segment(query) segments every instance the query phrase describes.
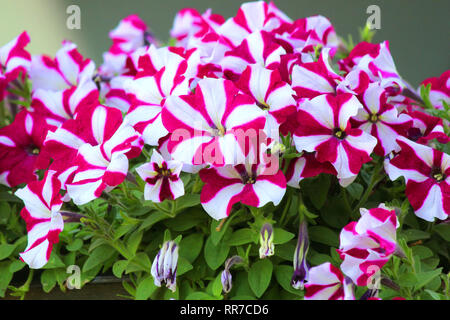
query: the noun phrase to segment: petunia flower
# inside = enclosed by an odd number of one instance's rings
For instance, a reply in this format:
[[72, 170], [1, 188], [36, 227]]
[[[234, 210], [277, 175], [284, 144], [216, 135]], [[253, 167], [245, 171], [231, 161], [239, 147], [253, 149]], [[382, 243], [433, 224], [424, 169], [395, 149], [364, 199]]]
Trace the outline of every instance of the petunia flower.
[[49, 260], [52, 250], [54, 244], [59, 242], [59, 235], [65, 226], [60, 211], [62, 204], [61, 196], [59, 193], [61, 184], [52, 171], [47, 171], [42, 181], [34, 181], [30, 183], [25, 187], [16, 191], [15, 195], [25, 202], [25, 206], [20, 213], [26, 223], [28, 234], [28, 244], [24, 252], [20, 254], [21, 259], [33, 269], [38, 269], [43, 267]]
[[178, 252], [179, 248], [177, 244], [173, 241], [166, 241], [162, 246], [162, 247], [153, 261], [151, 269], [151, 274], [154, 279], [154, 284], [160, 288], [162, 283], [166, 283], [165, 284], [167, 288], [174, 292], [176, 291], [176, 278], [178, 258]]
[[358, 110], [358, 114], [351, 119], [353, 127], [358, 128], [374, 136], [378, 141], [377, 145], [373, 151], [380, 156], [384, 156], [393, 151], [398, 151], [399, 147], [395, 141], [395, 138], [401, 135], [405, 135], [412, 124], [411, 117], [403, 113], [399, 114], [396, 108], [392, 105], [387, 103], [387, 92], [377, 83], [371, 83], [368, 88], [363, 94], [360, 100], [363, 104], [363, 108]]
[[358, 111], [362, 106], [355, 96], [346, 93], [335, 96], [331, 95], [321, 95], [300, 105], [298, 112], [297, 119], [301, 124], [294, 133], [294, 143], [298, 151], [316, 152], [316, 159], [320, 162], [330, 162], [336, 170], [342, 186], [350, 184], [356, 177], [363, 163], [365, 163], [371, 160], [370, 155], [377, 143], [377, 139], [359, 129], [352, 128], [349, 121], [351, 117], [356, 115]]
[[354, 286], [350, 278], [344, 276], [341, 271], [330, 263], [326, 262], [318, 266], [312, 267], [309, 271], [309, 276], [308, 281], [305, 285], [306, 291], [304, 297], [305, 300], [355, 300], [354, 291]]
[[159, 203], [166, 199], [173, 200], [183, 195], [184, 195], [184, 186], [182, 181], [179, 176], [182, 168], [182, 163], [170, 160], [166, 161], [158, 151], [154, 150], [150, 162], [137, 167], [136, 170], [139, 175], [145, 182], [144, 199]]
[[234, 166], [228, 165], [222, 167], [203, 169], [199, 172], [201, 180], [206, 183], [201, 193], [201, 203], [206, 212], [212, 217], [217, 220], [223, 219], [229, 215], [234, 204], [240, 202], [247, 205], [259, 208], [270, 202], [277, 206], [281, 201], [286, 191], [286, 181], [284, 175], [278, 168], [278, 162], [274, 165], [272, 162], [255, 164], [249, 163]]
[[49, 128], [44, 119], [36, 114], [23, 109], [16, 116], [12, 124], [0, 129], [0, 183], [12, 187], [33, 181], [37, 178], [35, 171], [39, 169], [45, 169], [49, 164], [50, 160], [47, 153], [42, 151], [45, 138]]
[[405, 179], [406, 185], [406, 195], [412, 206], [417, 216], [428, 221], [434, 221], [436, 218], [442, 220], [447, 219], [450, 212], [450, 156], [438, 150], [411, 141], [404, 137], [398, 137], [397, 142], [402, 150], [391, 160], [385, 162], [385, 169], [391, 180], [395, 180], [402, 175]]
[[434, 77], [426, 79], [420, 84], [425, 86], [430, 85], [431, 87], [429, 95], [429, 99], [431, 103], [435, 108], [440, 109], [444, 109], [444, 101], [448, 105], [450, 105], [450, 70], [447, 70], [438, 77]]
[[343, 262], [340, 267], [343, 273], [352, 279], [355, 284], [361, 286], [367, 286], [371, 275], [380, 270], [388, 261], [396, 249], [396, 228], [399, 227], [395, 211], [387, 208], [383, 205], [379, 207], [368, 210], [363, 208], [360, 209], [361, 217], [357, 222], [353, 221], [343, 228], [340, 235], [340, 246], [338, 252]]
[[240, 93], [233, 83], [228, 80], [206, 78], [199, 81], [194, 94], [168, 97], [162, 112], [162, 119], [164, 127], [172, 134], [168, 143], [168, 150], [173, 159], [189, 164], [199, 165], [208, 163], [217, 166], [232, 164], [243, 163], [251, 148], [247, 146], [248, 139], [255, 141], [263, 131], [266, 122], [264, 111], [259, 108], [251, 97]]
[[287, 83], [281, 80], [278, 70], [270, 70], [257, 65], [249, 65], [242, 74], [237, 85], [243, 92], [253, 97], [259, 107], [267, 113], [265, 130], [267, 135], [274, 139], [278, 139], [279, 126], [290, 116], [296, 113], [296, 102], [293, 96], [295, 93]]
[[95, 65], [93, 61], [89, 59], [85, 59], [79, 52], [76, 45], [68, 41], [64, 41], [61, 49], [58, 50], [54, 59], [44, 55], [37, 56], [33, 56], [29, 74], [33, 85], [33, 90], [42, 89], [57, 91], [67, 89], [90, 80], [94, 77]]
[[18, 78], [21, 73], [22, 79], [28, 74], [31, 63], [31, 55], [24, 49], [30, 41], [30, 39], [27, 32], [23, 32], [17, 37], [0, 48], [0, 102], [4, 96], [4, 90], [9, 82], [13, 81]]
[[431, 140], [435, 139], [439, 142], [443, 144], [450, 142], [450, 137], [445, 133], [443, 123], [443, 119], [433, 116], [421, 111], [415, 110], [409, 110], [405, 113], [412, 118], [413, 122], [412, 126], [408, 130], [404, 136], [413, 141], [422, 144], [427, 145]]

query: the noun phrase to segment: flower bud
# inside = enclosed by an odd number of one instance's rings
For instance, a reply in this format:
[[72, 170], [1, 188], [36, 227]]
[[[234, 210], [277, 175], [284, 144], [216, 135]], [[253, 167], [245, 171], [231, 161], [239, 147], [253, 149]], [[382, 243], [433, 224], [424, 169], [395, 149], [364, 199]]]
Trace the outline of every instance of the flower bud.
[[261, 260], [262, 259], [271, 256], [274, 254], [273, 233], [273, 228], [271, 224], [267, 223], [266, 222], [261, 229], [260, 234], [260, 248], [259, 252]]
[[294, 266], [294, 273], [292, 277], [291, 284], [293, 288], [303, 290], [304, 286], [304, 282], [307, 281], [308, 276], [309, 272], [309, 268], [307, 263], [306, 258], [309, 247], [309, 241], [307, 229], [307, 224], [305, 220], [300, 223], [299, 230], [298, 241], [295, 253], [293, 262]]
[[151, 275], [153, 276], [155, 285], [161, 288], [161, 283], [164, 282], [167, 288], [174, 292], [176, 291], [176, 276], [178, 256], [178, 248], [177, 244], [173, 240], [165, 242], [155, 258], [152, 265], [151, 271]]
[[243, 259], [239, 256], [234, 256], [230, 258], [225, 262], [225, 268], [221, 275], [221, 279], [223, 290], [225, 293], [229, 293], [231, 291], [232, 287], [232, 276], [230, 272], [230, 268], [235, 264], [243, 263]]

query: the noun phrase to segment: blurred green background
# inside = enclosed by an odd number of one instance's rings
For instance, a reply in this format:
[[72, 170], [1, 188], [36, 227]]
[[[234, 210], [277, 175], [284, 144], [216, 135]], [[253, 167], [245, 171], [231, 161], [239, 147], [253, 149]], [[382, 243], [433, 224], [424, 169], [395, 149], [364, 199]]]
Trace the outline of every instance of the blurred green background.
[[[77, 43], [82, 54], [95, 60], [97, 66], [102, 60], [102, 53], [108, 49], [111, 43], [107, 36], [109, 31], [115, 27], [121, 18], [136, 13], [147, 23], [159, 39], [166, 42], [176, 12], [185, 7], [193, 7], [202, 12], [209, 7], [226, 18], [235, 14], [242, 1], [234, 0], [102, 0], [0, 0], [0, 44], [3, 45], [24, 30], [28, 31], [32, 39], [29, 49], [33, 54], [42, 53], [54, 55], [64, 38]], [[358, 28], [364, 25], [367, 18], [366, 10], [369, 5], [376, 4], [381, 8], [381, 30], [377, 31], [374, 41], [389, 40], [391, 51], [400, 74], [414, 86], [427, 77], [437, 76], [450, 67], [450, 0], [392, 0], [388, 1], [370, 0], [274, 0], [275, 4], [293, 19], [321, 13], [330, 19], [339, 35], [345, 37], [350, 34], [357, 40]], [[66, 20], [68, 16], [65, 9], [73, 3], [81, 7], [81, 30], [70, 30], [66, 28]]]

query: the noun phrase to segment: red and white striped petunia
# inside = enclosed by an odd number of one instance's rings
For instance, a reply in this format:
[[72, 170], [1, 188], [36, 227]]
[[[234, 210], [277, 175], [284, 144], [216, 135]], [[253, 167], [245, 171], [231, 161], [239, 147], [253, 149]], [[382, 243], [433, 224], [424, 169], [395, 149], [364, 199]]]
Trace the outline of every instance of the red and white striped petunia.
[[408, 115], [412, 118], [413, 122], [412, 126], [408, 130], [405, 136], [409, 139], [415, 142], [426, 145], [432, 140], [435, 139], [439, 142], [443, 144], [450, 142], [450, 137], [445, 133], [442, 119], [417, 110], [408, 109], [406, 113]]
[[0, 129], [0, 183], [12, 187], [33, 181], [37, 178], [35, 171], [39, 169], [45, 169], [49, 164], [50, 160], [47, 153], [42, 151], [45, 138], [49, 128], [44, 119], [35, 113], [30, 112], [26, 110], [23, 110], [16, 115], [13, 123]]
[[25, 187], [16, 191], [15, 195], [25, 202], [25, 206], [20, 213], [26, 223], [28, 234], [28, 244], [24, 252], [20, 254], [21, 259], [28, 264], [30, 268], [37, 269], [42, 268], [48, 261], [52, 251], [53, 245], [59, 241], [59, 235], [65, 226], [60, 211], [62, 204], [61, 196], [59, 193], [61, 185], [60, 181], [56, 178], [53, 171], [47, 171], [42, 181], [34, 181], [30, 183]]
[[408, 130], [412, 126], [412, 121], [411, 117], [403, 113], [399, 114], [396, 108], [392, 105], [387, 103], [387, 92], [377, 83], [371, 83], [368, 88], [363, 94], [360, 99], [364, 107], [359, 110], [358, 114], [351, 119], [353, 127], [358, 128], [368, 133], [377, 138], [378, 143], [374, 150], [375, 153], [381, 156], [385, 156], [392, 151], [398, 151], [399, 148], [395, 140], [398, 136], [407, 134]]
[[343, 275], [341, 271], [330, 263], [326, 262], [318, 266], [312, 267], [309, 271], [308, 281], [305, 285], [305, 290], [304, 300], [355, 300], [354, 291], [354, 286], [351, 280]]
[[[74, 203], [78, 205], [85, 204], [94, 199], [100, 197], [104, 190], [108, 192], [123, 182], [127, 176], [129, 164], [127, 154], [132, 151], [136, 146], [136, 142], [140, 140], [140, 135], [125, 120], [108, 139], [97, 145], [93, 145], [86, 143], [79, 148], [78, 153], [73, 163], [77, 168], [74, 174], [72, 181], [66, 185], [67, 190]], [[105, 132], [95, 132], [101, 134]], [[103, 125], [107, 126], [106, 121]]]
[[224, 57], [220, 64], [224, 74], [227, 78], [233, 80], [238, 79], [239, 75], [245, 70], [248, 65], [256, 64], [272, 70], [276, 69], [279, 67], [282, 55], [286, 53], [282, 46], [275, 42], [274, 34], [264, 31], [256, 31], [244, 39], [240, 45], [233, 49], [226, 52]]
[[450, 156], [438, 150], [414, 142], [404, 137], [398, 137], [397, 142], [402, 150], [391, 160], [386, 162], [385, 168], [391, 180], [395, 180], [402, 175], [405, 179], [406, 185], [406, 195], [412, 206], [417, 216], [425, 220], [430, 221], [437, 219], [444, 220], [448, 218], [450, 211]]
[[144, 192], [144, 199], [159, 203], [167, 199], [172, 200], [184, 195], [184, 186], [182, 181], [179, 176], [183, 165], [181, 162], [170, 160], [166, 161], [158, 151], [154, 150], [149, 163], [146, 163], [136, 168], [136, 171], [142, 179], [146, 182]]
[[345, 59], [339, 60], [339, 65], [342, 70], [349, 72], [356, 69], [363, 69], [369, 76], [372, 81], [379, 81], [383, 87], [387, 89], [391, 95], [396, 95], [400, 93], [400, 88], [405, 86], [397, 70], [389, 49], [389, 41], [385, 41], [379, 44], [373, 44], [366, 42], [362, 42], [356, 45]]
[[257, 164], [251, 162], [234, 166], [231, 165], [215, 168], [202, 169], [199, 173], [201, 178], [205, 185], [201, 193], [201, 203], [206, 212], [212, 217], [217, 220], [225, 218], [229, 215], [234, 204], [240, 202], [246, 205], [257, 207], [261, 207], [269, 202], [273, 202], [275, 206], [281, 202], [286, 190], [286, 180], [281, 170], [278, 169], [278, 158], [275, 162], [271, 161]]
[[353, 70], [346, 75], [345, 78], [336, 73], [329, 64], [330, 52], [330, 48], [326, 48], [321, 51], [317, 61], [297, 64], [292, 65], [292, 70], [291, 74], [292, 82], [292, 87], [296, 92], [299, 99], [307, 98], [310, 99], [322, 94], [341, 92], [342, 93], [348, 92], [354, 94], [361, 94], [366, 90], [369, 84], [369, 77], [366, 72], [357, 69]]
[[78, 110], [81, 106], [92, 105], [98, 105], [99, 93], [95, 84], [93, 81], [87, 81], [77, 86], [74, 86], [68, 89], [55, 91], [52, 90], [38, 89], [32, 95], [31, 109], [36, 113], [46, 118], [47, 123], [52, 126], [57, 127], [63, 124], [66, 120], [73, 119]]
[[44, 145], [44, 150], [50, 155], [53, 160], [50, 169], [56, 171], [58, 177], [61, 181], [65, 190], [65, 183], [71, 181], [71, 176], [78, 166], [74, 162], [80, 148], [83, 144], [89, 144], [93, 146], [101, 144], [110, 139], [122, 123], [122, 113], [117, 109], [108, 107], [101, 105], [88, 105], [86, 106], [81, 106], [81, 108], [74, 118], [66, 121], [58, 128], [54, 131], [48, 132]]
[[319, 162], [316, 158], [315, 153], [304, 152], [300, 157], [291, 160], [287, 169], [286, 174], [287, 185], [295, 188], [299, 188], [299, 184], [303, 179], [307, 178], [314, 177], [322, 173], [337, 175], [337, 173], [332, 164], [328, 162]]
[[342, 271], [346, 276], [350, 277], [355, 284], [361, 286], [367, 286], [370, 282], [370, 277], [380, 270], [388, 261], [396, 249], [396, 229], [399, 227], [395, 211], [387, 208], [382, 204], [378, 208], [368, 209], [360, 208], [361, 217], [358, 221], [354, 221], [345, 226], [342, 230], [340, 236], [340, 246], [338, 252], [343, 261], [340, 267]]
[[278, 128], [288, 117], [296, 112], [296, 102], [293, 96], [295, 93], [287, 83], [282, 81], [278, 70], [270, 70], [258, 65], [249, 65], [243, 73], [237, 85], [243, 92], [253, 97], [257, 105], [267, 113], [266, 124], [266, 132], [269, 137], [278, 137]]
[[163, 125], [172, 134], [168, 143], [168, 150], [173, 159], [184, 163], [198, 165], [207, 163], [216, 166], [243, 163], [250, 149], [247, 145], [249, 139], [253, 142], [262, 134], [266, 121], [264, 111], [259, 108], [251, 97], [240, 93], [233, 83], [229, 80], [205, 78], [199, 81], [194, 93], [187, 95], [168, 97], [162, 112]]
[[349, 121], [351, 117], [356, 115], [358, 111], [362, 106], [356, 97], [348, 93], [344, 93], [335, 96], [330, 94], [325, 95], [321, 95], [309, 101], [300, 104], [297, 116], [297, 120], [301, 124], [296, 130], [293, 137], [296, 148], [299, 151], [316, 152], [316, 159], [320, 162], [329, 162], [333, 165], [337, 172], [337, 176], [342, 186], [346, 186], [352, 182], [356, 177], [362, 165], [371, 160], [370, 155], [377, 143], [377, 139], [359, 129], [352, 128]]
[[444, 109], [444, 101], [448, 105], [450, 105], [450, 70], [446, 70], [441, 76], [429, 78], [420, 83], [425, 86], [430, 85], [431, 87], [429, 95], [429, 99], [431, 103], [435, 108], [440, 109]]
[[140, 66], [142, 69], [133, 80], [130, 80], [125, 83], [125, 88], [128, 93], [128, 97], [131, 102], [131, 107], [126, 118], [142, 136], [145, 143], [154, 146], [158, 145], [158, 140], [169, 133], [163, 124], [161, 118], [161, 112], [167, 97], [172, 96], [186, 95], [190, 92], [189, 85], [190, 77], [186, 77], [188, 62], [181, 56], [172, 52], [166, 48], [158, 49], [152, 45], [148, 51], [148, 53], [140, 58]]
[[31, 62], [31, 55], [24, 49], [30, 41], [30, 39], [27, 32], [24, 32], [2, 47], [0, 47], [0, 102], [3, 98], [4, 92], [2, 88], [4, 89], [8, 83], [18, 78], [21, 73], [23, 80], [29, 70]]
[[282, 23], [291, 22], [290, 18], [280, 10], [272, 3], [267, 3], [263, 1], [257, 1], [253, 2], [242, 3], [235, 17], [230, 18], [218, 28], [218, 33], [225, 37], [232, 45], [237, 46], [250, 34], [256, 31], [263, 30], [269, 32], [279, 27]]
[[79, 84], [89, 81], [94, 77], [95, 65], [93, 61], [89, 59], [85, 59], [79, 52], [75, 44], [64, 40], [62, 48], [58, 50], [54, 59], [44, 55], [38, 56], [33, 56], [29, 74], [33, 84], [33, 90], [40, 89], [55, 90], [53, 91], [68, 89]]

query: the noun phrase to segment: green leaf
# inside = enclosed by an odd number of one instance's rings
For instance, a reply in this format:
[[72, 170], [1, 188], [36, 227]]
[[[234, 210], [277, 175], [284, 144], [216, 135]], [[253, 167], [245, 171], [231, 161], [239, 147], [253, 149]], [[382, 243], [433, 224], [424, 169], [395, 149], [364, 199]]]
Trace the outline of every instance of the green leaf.
[[443, 223], [435, 225], [434, 224], [433, 231], [437, 233], [445, 240], [449, 242], [450, 242], [450, 224], [446, 224]]
[[425, 292], [434, 300], [444, 300], [445, 298], [446, 297], [438, 293], [431, 290], [425, 289]]
[[198, 194], [185, 194], [185, 195], [177, 199], [176, 200], [176, 212], [180, 212], [187, 208], [193, 207], [200, 204], [200, 195]]
[[138, 300], [147, 300], [153, 293], [157, 288], [152, 277], [151, 276], [147, 276], [147, 277], [140, 281], [136, 289], [135, 299]]
[[257, 297], [260, 298], [264, 293], [268, 287], [270, 283], [272, 275], [273, 267], [272, 262], [268, 259], [262, 259], [264, 260], [259, 260], [252, 265], [249, 271], [248, 280], [250, 287]]
[[281, 286], [283, 289], [287, 291], [296, 295], [303, 296], [303, 292], [301, 290], [297, 290], [295, 289], [291, 286], [291, 282], [294, 270], [292, 266], [283, 265], [279, 265], [275, 267], [275, 277], [277, 281]]
[[433, 254], [432, 250], [425, 246], [417, 245], [415, 246], [413, 246], [412, 249], [413, 255], [419, 257], [421, 260], [429, 258], [433, 256]]
[[406, 239], [407, 242], [421, 240], [430, 238], [430, 234], [424, 231], [415, 229], [406, 229], [408, 230], [403, 230], [401, 233]]
[[278, 228], [274, 228], [274, 235], [273, 243], [276, 244], [283, 244], [289, 241], [295, 237], [295, 235], [294, 234], [284, 230], [285, 229]]
[[351, 183], [346, 189], [347, 191], [353, 199], [358, 200], [360, 199], [363, 193], [364, 189], [362, 185], [358, 183]]
[[212, 294], [217, 297], [221, 297], [222, 292], [223, 288], [222, 287], [221, 277], [221, 273], [219, 273], [214, 280], [212, 284]]
[[88, 258], [85, 262], [82, 269], [83, 272], [86, 272], [101, 264], [107, 260], [112, 257], [116, 250], [108, 245], [101, 245], [93, 250], [90, 254]]
[[127, 247], [131, 254], [134, 255], [135, 255], [140, 243], [141, 243], [143, 235], [143, 233], [142, 231], [139, 231], [132, 233], [127, 242]]
[[2, 262], [4, 263], [0, 263], [0, 297], [4, 297], [5, 295], [6, 290], [13, 276], [13, 273], [8, 270], [10, 266], [9, 262]]
[[8, 223], [9, 218], [11, 211], [11, 209], [8, 203], [3, 201], [1, 202], [0, 203], [0, 224], [4, 225]]
[[203, 234], [199, 233], [194, 233], [182, 239], [179, 246], [179, 255], [185, 258], [191, 263], [193, 263], [200, 253], [203, 246]]
[[64, 263], [55, 251], [52, 251], [50, 258], [48, 262], [42, 269], [51, 269], [60, 268], [64, 268], [66, 267]]
[[80, 250], [83, 245], [83, 240], [78, 238], [76, 239], [68, 245], [66, 247], [67, 250], [71, 251], [71, 252]]
[[112, 269], [113, 274], [118, 278], [121, 278], [123, 273], [125, 270], [128, 264], [128, 261], [126, 260], [118, 260], [120, 261], [116, 261], [113, 266]]
[[324, 205], [327, 198], [328, 191], [330, 186], [330, 177], [325, 174], [320, 174], [318, 177], [305, 179], [301, 182], [301, 187], [303, 191], [308, 197], [316, 208], [319, 209]]
[[233, 232], [229, 239], [226, 241], [228, 245], [233, 246], [238, 246], [257, 241], [258, 239], [258, 234], [253, 229], [247, 228], [243, 228]]
[[145, 230], [150, 228], [155, 224], [160, 221], [166, 219], [170, 218], [169, 217], [167, 214], [157, 211], [159, 212], [151, 212], [147, 218], [143, 221], [138, 230], [140, 231]]
[[417, 278], [414, 274], [410, 273], [404, 273], [399, 276], [398, 283], [400, 287], [405, 287], [410, 288], [414, 287], [417, 283], [418, 279]]
[[224, 262], [228, 255], [230, 247], [222, 240], [216, 247], [209, 236], [205, 244], [204, 253], [205, 260], [211, 269], [215, 270], [221, 266]]
[[337, 195], [329, 198], [323, 207], [320, 211], [321, 212], [321, 216], [325, 223], [331, 227], [341, 229], [349, 222], [349, 218], [351, 213], [349, 209], [348, 205], [345, 200], [345, 195], [342, 193], [347, 191], [343, 190]]
[[219, 232], [216, 229], [219, 225], [221, 223], [221, 219], [220, 221], [214, 220], [211, 222], [211, 234], [210, 236], [212, 241], [214, 245], [217, 245], [224, 236], [227, 231], [228, 231], [228, 227], [230, 224], [232, 220], [236, 215], [236, 214], [233, 215], [228, 217], [226, 221], [223, 224]]
[[186, 297], [186, 300], [216, 300], [218, 299], [204, 292], [194, 292], [190, 294]]
[[187, 210], [180, 213], [174, 218], [166, 220], [164, 223], [167, 227], [174, 231], [182, 232], [190, 229], [200, 224], [206, 219], [205, 215], [203, 211], [196, 208], [191, 208]]
[[56, 273], [54, 269], [50, 269], [52, 270], [44, 270], [42, 274], [41, 275], [41, 282], [44, 292], [49, 293], [55, 286], [57, 282]]
[[13, 273], [14, 273], [23, 269], [26, 265], [27, 264], [20, 260], [16, 260], [12, 262], [11, 263], [9, 269], [10, 272]]
[[415, 289], [418, 290], [420, 289], [431, 281], [436, 277], [437, 277], [441, 274], [442, 270], [442, 268], [438, 268], [438, 269], [431, 271], [427, 272], [423, 272], [416, 275], [418, 281], [417, 282], [415, 286]]
[[13, 252], [16, 246], [11, 244], [4, 244], [0, 245], [0, 260], [2, 260], [10, 256]]
[[308, 232], [309, 236], [312, 241], [320, 243], [334, 247], [338, 247], [339, 245], [339, 239], [337, 233], [326, 227], [322, 226], [311, 226], [313, 227], [308, 228]]
[[177, 276], [183, 275], [185, 273], [193, 269], [193, 267], [189, 262], [188, 260], [182, 257], [179, 257], [177, 267]]

